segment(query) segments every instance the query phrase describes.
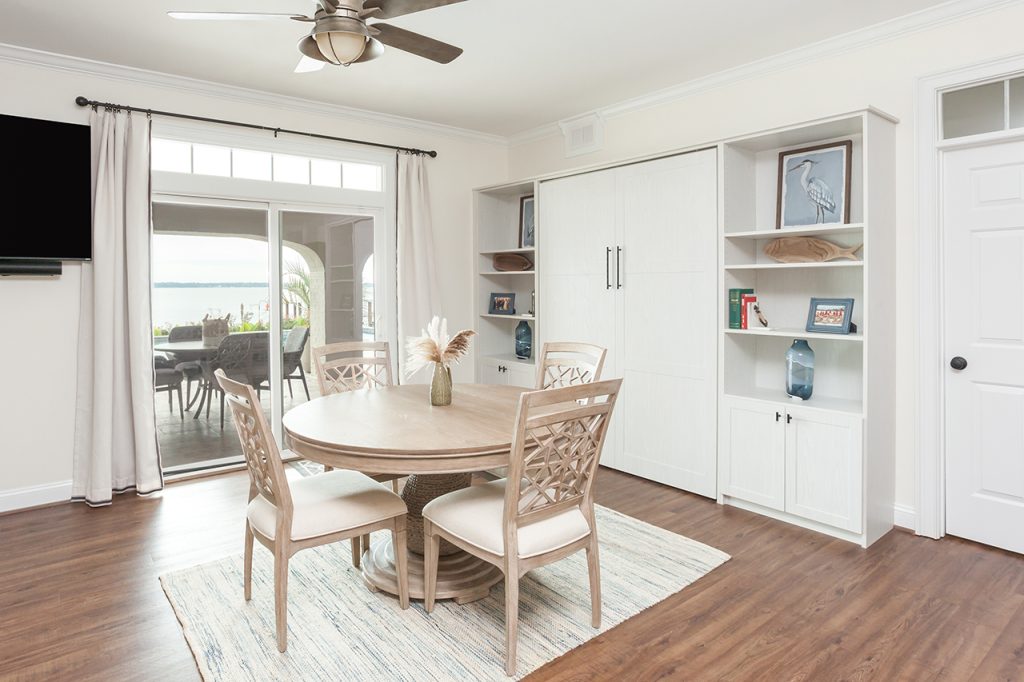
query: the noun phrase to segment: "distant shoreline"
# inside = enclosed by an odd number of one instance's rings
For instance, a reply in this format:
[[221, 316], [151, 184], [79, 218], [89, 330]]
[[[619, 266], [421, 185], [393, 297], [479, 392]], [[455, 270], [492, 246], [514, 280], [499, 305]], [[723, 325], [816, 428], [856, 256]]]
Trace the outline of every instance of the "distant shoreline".
[[153, 288], [169, 289], [173, 288], [177, 289], [192, 288], [268, 288], [267, 282], [154, 282]]

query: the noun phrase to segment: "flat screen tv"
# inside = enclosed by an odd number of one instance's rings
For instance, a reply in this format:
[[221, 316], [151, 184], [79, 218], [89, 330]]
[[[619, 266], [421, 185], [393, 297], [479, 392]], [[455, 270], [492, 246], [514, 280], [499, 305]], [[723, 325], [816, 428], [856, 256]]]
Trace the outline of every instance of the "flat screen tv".
[[92, 256], [91, 203], [91, 152], [90, 129], [87, 125], [48, 121], [0, 114], [0, 137], [4, 142], [0, 162], [0, 199], [4, 208], [3, 229], [0, 238], [0, 260], [90, 260]]

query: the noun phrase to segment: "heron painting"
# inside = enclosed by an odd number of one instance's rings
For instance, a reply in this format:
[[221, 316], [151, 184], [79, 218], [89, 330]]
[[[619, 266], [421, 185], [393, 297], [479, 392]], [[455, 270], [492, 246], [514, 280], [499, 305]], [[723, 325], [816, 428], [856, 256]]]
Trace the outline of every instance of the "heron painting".
[[781, 152], [779, 158], [777, 228], [849, 222], [850, 204], [849, 199], [851, 170], [852, 142], [848, 140]]

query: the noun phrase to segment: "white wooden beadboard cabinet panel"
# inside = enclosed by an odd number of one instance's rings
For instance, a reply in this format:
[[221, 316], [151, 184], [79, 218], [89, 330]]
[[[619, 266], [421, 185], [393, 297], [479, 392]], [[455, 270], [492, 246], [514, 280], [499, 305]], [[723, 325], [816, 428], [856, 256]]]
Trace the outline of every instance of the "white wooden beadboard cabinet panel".
[[543, 182], [540, 189], [541, 233], [540, 289], [544, 292], [540, 321], [547, 339], [592, 342], [608, 349], [603, 376], [624, 378], [623, 388], [605, 447], [601, 464], [710, 497], [717, 495], [715, 412], [716, 386], [716, 284], [717, 178], [716, 153], [713, 149]]
[[779, 427], [784, 414], [783, 408], [761, 401], [725, 397], [720, 405], [721, 421], [719, 441], [720, 465], [727, 473], [723, 478], [723, 494], [752, 502], [781, 511], [785, 509], [785, 431]]

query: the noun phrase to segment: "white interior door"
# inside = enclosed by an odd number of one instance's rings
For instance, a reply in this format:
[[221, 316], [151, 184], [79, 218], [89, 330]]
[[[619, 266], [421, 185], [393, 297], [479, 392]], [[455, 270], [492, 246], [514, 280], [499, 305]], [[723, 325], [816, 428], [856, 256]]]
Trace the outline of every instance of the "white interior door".
[[943, 165], [943, 218], [945, 265], [944, 345], [947, 363], [945, 378], [946, 436], [946, 532], [1018, 552], [1024, 552], [1024, 142], [1010, 142], [945, 153]]
[[621, 451], [615, 465], [627, 472], [710, 497], [717, 495], [716, 394], [717, 177], [716, 150], [707, 150], [619, 168], [618, 203], [622, 252], [616, 254], [616, 288], [618, 292], [618, 372], [624, 378], [619, 423], [623, 430]]

